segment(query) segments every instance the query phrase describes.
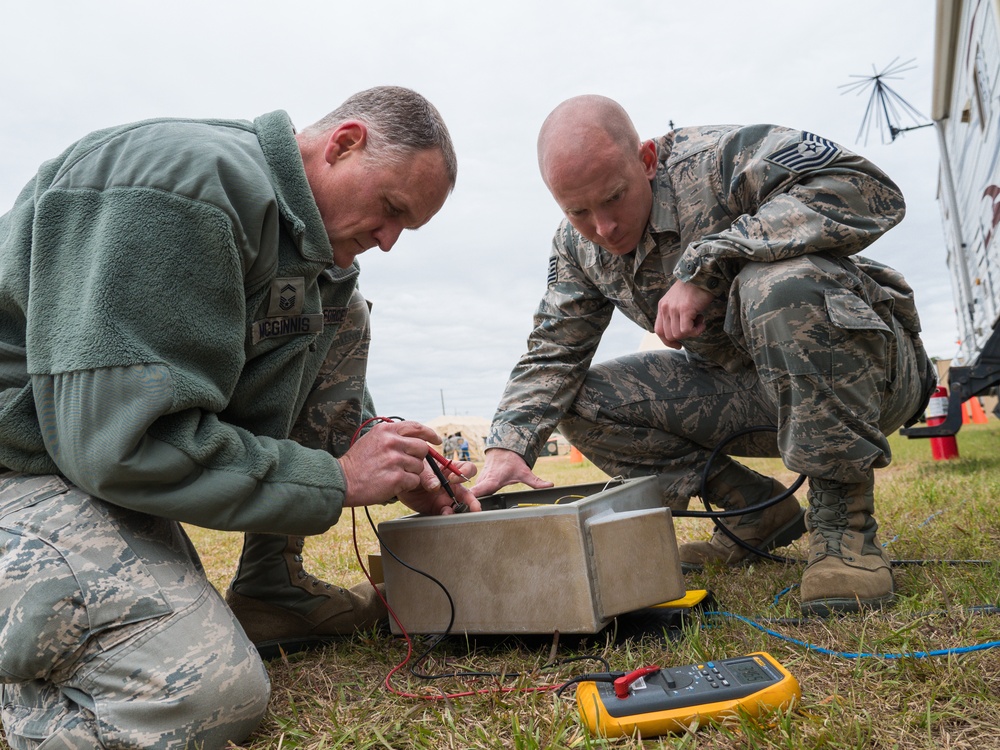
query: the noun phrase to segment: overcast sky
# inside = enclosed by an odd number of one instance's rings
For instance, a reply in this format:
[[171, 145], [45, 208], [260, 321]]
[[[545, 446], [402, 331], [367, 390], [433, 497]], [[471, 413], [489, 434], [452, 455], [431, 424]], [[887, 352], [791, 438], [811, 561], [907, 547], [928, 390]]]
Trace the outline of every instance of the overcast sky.
[[[753, 3], [742, 0], [516, 0], [487, 4], [470, 0], [368, 0], [363, 4], [326, 0], [271, 2], [34, 0], [9, 5], [0, 28], [0, 213], [5, 212], [40, 164], [92, 129], [157, 116], [251, 118], [282, 108], [300, 128], [317, 120], [357, 90], [383, 84], [406, 85], [426, 95], [441, 110], [456, 143], [460, 173], [455, 193], [434, 220], [418, 232], [406, 232], [389, 255], [374, 249], [361, 257], [361, 288], [373, 303], [374, 342], [368, 371], [378, 412], [426, 421], [445, 413], [491, 417], [512, 365], [523, 350], [533, 311], [542, 293], [551, 238], [561, 216], [538, 177], [534, 144], [539, 124], [557, 103], [576, 94], [597, 93], [617, 99], [630, 113], [642, 137], [659, 136], [675, 126], [768, 122], [814, 131], [870, 158], [901, 186], [909, 204], [906, 219], [865, 253], [902, 271], [916, 290], [930, 354], [951, 358], [957, 333], [936, 197], [938, 153], [934, 128], [916, 129], [886, 146], [877, 130], [858, 142], [868, 94], [845, 93], [841, 87], [898, 59], [916, 67], [889, 84], [925, 115], [929, 115], [933, 66], [934, 3], [929, 0], [844, 0], [830, 5], [781, 0]], [[604, 359], [637, 349], [644, 332], [617, 315], [597, 356]]]

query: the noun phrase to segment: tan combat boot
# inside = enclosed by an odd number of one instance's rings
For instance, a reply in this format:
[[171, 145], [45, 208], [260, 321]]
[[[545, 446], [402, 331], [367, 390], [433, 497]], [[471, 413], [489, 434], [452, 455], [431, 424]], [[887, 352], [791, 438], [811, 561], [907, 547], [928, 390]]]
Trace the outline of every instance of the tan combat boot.
[[891, 563], [876, 537], [877, 524], [873, 516], [874, 477], [871, 472], [867, 481], [857, 484], [850, 484], [815, 478], [810, 478], [808, 525], [810, 532], [810, 548], [808, 564], [801, 581], [801, 611], [825, 617], [837, 612], [855, 612], [863, 608], [880, 608], [890, 604], [895, 596]]
[[246, 533], [238, 570], [225, 595], [225, 600], [263, 658], [272, 658], [282, 651], [288, 653], [324, 644], [338, 637], [373, 628], [386, 620], [387, 610], [373, 587], [367, 581], [348, 590], [322, 581], [304, 571], [302, 553], [305, 538], [270, 534]]
[[[719, 519], [730, 531], [753, 547], [767, 551], [789, 544], [805, 534], [804, 511], [793, 495], [776, 504], [759, 512]], [[763, 476], [736, 462], [733, 462], [708, 483], [709, 501], [727, 510], [751, 507], [787, 491], [786, 487], [776, 480]], [[723, 532], [717, 529], [709, 541], [682, 544], [678, 550], [684, 572], [696, 571], [713, 562], [731, 566], [759, 558], [740, 546]]]

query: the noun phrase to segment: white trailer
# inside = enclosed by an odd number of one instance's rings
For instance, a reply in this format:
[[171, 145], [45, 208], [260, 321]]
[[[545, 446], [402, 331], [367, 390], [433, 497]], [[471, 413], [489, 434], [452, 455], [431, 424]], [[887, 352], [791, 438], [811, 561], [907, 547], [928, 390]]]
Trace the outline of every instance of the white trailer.
[[953, 435], [962, 427], [961, 404], [970, 397], [991, 392], [1000, 382], [1000, 290], [1000, 0], [938, 0], [931, 116], [937, 133], [940, 152], [939, 197], [959, 334], [959, 350], [949, 372], [949, 400], [946, 420], [938, 426], [905, 429], [901, 432], [915, 438]]

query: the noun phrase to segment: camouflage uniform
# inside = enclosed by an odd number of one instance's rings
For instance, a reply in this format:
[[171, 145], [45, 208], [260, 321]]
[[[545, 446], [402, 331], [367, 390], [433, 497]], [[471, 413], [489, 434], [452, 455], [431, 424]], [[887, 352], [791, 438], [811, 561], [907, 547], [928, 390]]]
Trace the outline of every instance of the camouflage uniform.
[[185, 748], [192, 739], [211, 748], [244, 738], [257, 726], [266, 709], [269, 690], [268, 676], [254, 648], [204, 574], [195, 551], [179, 524], [96, 500], [60, 477], [0, 473], [0, 638], [0, 689], [7, 740], [12, 748], [92, 748], [104, 747]]
[[[656, 140], [659, 166], [652, 182], [653, 204], [646, 232], [635, 252], [617, 257], [583, 238], [564, 220], [555, 236], [549, 266], [547, 290], [536, 312], [527, 352], [514, 368], [493, 422], [488, 446], [516, 451], [532, 465], [549, 433], [558, 423], [568, 439], [611, 475], [659, 474], [667, 502], [681, 507], [697, 489], [710, 450], [734, 432], [753, 426], [778, 427], [778, 433], [753, 433], [727, 445], [731, 455], [781, 456], [790, 470], [854, 483], [891, 459], [885, 435], [919, 413], [934, 381], [933, 369], [922, 347], [912, 291], [896, 271], [855, 255], [903, 218], [904, 204], [897, 187], [870, 162], [812, 134], [772, 126], [680, 128]], [[706, 331], [684, 342], [685, 351], [640, 352], [591, 367], [591, 360], [615, 307], [647, 331], [654, 331], [658, 301], [678, 278], [718, 295], [704, 312]], [[716, 475], [731, 461], [723, 456], [716, 465]]]

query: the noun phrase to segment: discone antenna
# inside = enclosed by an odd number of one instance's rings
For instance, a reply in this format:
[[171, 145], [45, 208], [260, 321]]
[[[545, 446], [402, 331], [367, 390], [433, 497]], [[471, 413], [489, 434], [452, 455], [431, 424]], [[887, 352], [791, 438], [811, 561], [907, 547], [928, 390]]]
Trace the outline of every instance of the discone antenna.
[[[882, 70], [878, 72], [873, 64], [873, 75], [851, 75], [857, 80], [839, 87], [845, 93], [855, 92], [858, 96], [870, 89], [867, 105], [857, 139], [867, 144], [869, 134], [872, 128], [877, 128], [881, 134], [883, 143], [891, 143], [901, 133], [931, 125], [924, 116], [886, 83], [887, 80], [901, 80], [901, 74], [914, 69], [913, 59], [900, 63], [898, 56]], [[912, 120], [915, 125], [908, 127], [902, 127], [903, 119]]]

